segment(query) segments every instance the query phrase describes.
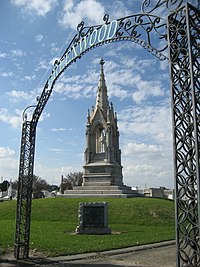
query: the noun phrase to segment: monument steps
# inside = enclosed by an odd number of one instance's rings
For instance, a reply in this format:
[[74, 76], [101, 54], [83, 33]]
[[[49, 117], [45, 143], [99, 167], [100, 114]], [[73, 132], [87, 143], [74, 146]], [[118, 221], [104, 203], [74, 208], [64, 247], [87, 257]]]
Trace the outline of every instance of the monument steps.
[[92, 191], [97, 190], [131, 190], [131, 188], [129, 187], [120, 186], [112, 185], [114, 186], [110, 185], [98, 185], [98, 187], [97, 187], [96, 183], [95, 185], [87, 185], [89, 186], [84, 185], [84, 187], [82, 186], [77, 186], [73, 188], [76, 190], [94, 190]]
[[88, 195], [82, 194], [60, 194], [62, 195], [57, 195], [57, 197], [72, 198], [125, 198], [138, 197], [141, 195], [135, 194], [86, 194]]
[[[87, 194], [85, 195], [90, 194], [125, 194], [132, 193], [128, 190], [96, 190], [98, 189], [94, 190], [87, 190], [83, 189], [85, 190], [80, 191], [82, 190], [73, 190], [72, 194], [73, 193], [74, 194]], [[70, 194], [72, 193], [70, 191], [72, 190], [66, 190], [64, 193], [66, 194]]]
[[116, 197], [120, 198], [125, 197], [123, 198], [132, 197], [139, 197], [140, 195], [136, 190], [132, 190], [130, 189], [132, 188], [122, 184], [123, 185], [116, 186], [118, 185], [102, 185], [100, 182], [98, 186], [97, 187], [96, 182], [94, 185], [86, 186], [77, 186], [72, 189], [74, 190], [65, 190], [64, 194], [60, 196], [67, 197], [106, 197], [111, 198]]

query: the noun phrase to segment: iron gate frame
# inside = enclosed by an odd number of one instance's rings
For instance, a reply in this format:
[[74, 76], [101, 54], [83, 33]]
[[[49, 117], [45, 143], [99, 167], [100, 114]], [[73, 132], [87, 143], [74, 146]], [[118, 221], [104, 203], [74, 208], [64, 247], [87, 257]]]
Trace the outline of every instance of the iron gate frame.
[[[29, 258], [29, 250], [33, 176], [36, 132], [37, 123], [42, 112], [52, 92], [55, 82], [59, 77], [67, 68], [71, 64], [82, 57], [85, 53], [98, 46], [116, 41], [129, 40], [139, 44], [145, 48], [149, 52], [161, 60], [165, 60], [168, 58], [162, 53], [167, 49], [167, 45], [160, 50], [155, 47], [152, 41], [151, 36], [152, 32], [156, 33], [157, 38], [168, 40], [170, 75], [170, 82], [172, 105], [174, 169], [175, 185], [176, 232], [177, 267], [197, 267], [200, 263], [200, 243], [199, 239], [200, 221], [200, 205], [199, 201], [200, 187], [200, 92], [200, 10], [187, 3], [183, 5], [183, 0], [157, 0], [157, 4], [150, 8], [150, 0], [144, 0], [142, 4], [142, 13], [128, 16], [116, 20], [118, 26], [116, 30], [115, 36], [109, 39], [102, 40], [88, 47], [79, 54], [75, 54], [74, 58], [63, 67], [60, 72], [56, 72], [66, 56], [70, 51], [74, 50], [76, 45], [82, 40], [91, 34], [101, 29], [102, 25], [98, 25], [89, 27], [85, 27], [82, 21], [77, 28], [78, 32], [74, 37], [60, 60], [55, 62], [54, 68], [46, 83], [41, 95], [36, 106], [29, 106], [36, 109], [34, 109], [31, 120], [27, 120], [26, 112], [27, 108], [25, 110], [23, 116], [19, 169], [15, 239], [14, 254], [16, 259], [25, 258]], [[167, 17], [167, 25], [161, 17], [152, 14], [153, 12], [164, 4], [171, 12]], [[104, 25], [112, 25], [109, 21], [109, 15], [104, 15]]]
[[169, 59], [170, 66], [172, 106], [174, 153], [174, 169], [175, 179], [176, 227], [177, 266], [192, 266], [196, 267], [200, 266], [200, 244], [199, 240], [200, 218], [200, 207], [199, 203], [200, 185], [200, 168], [199, 164], [200, 156], [200, 11], [187, 3], [187, 4], [168, 16], [168, 41], [170, 58]]

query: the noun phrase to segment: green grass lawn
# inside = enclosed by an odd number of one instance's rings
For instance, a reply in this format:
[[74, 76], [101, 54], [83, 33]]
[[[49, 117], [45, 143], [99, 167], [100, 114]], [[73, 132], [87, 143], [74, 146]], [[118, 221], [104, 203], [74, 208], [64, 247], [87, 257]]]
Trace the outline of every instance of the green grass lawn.
[[[167, 240], [175, 239], [174, 212], [174, 202], [169, 200], [149, 198], [110, 199], [76, 199], [54, 198], [33, 200], [32, 211], [30, 247], [51, 256], [62, 255], [67, 255], [81, 253], [107, 250], [157, 242]], [[78, 207], [80, 202], [104, 202], [108, 202], [109, 208], [109, 225], [112, 230], [112, 235], [74, 235], [75, 228], [78, 224]], [[0, 249], [5, 250], [13, 247], [15, 226], [16, 201], [0, 202]]]

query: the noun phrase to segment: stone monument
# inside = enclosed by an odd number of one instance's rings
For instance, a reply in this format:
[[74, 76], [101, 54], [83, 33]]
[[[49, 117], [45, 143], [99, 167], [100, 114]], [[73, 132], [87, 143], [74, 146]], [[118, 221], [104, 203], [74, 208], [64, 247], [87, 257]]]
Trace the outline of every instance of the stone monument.
[[130, 187], [124, 185], [123, 180], [121, 160], [121, 151], [119, 147], [119, 133], [117, 123], [117, 115], [114, 109], [113, 104], [108, 102], [107, 89], [104, 73], [104, 60], [100, 59], [100, 74], [96, 99], [96, 103], [91, 112], [88, 110], [86, 130], [86, 148], [84, 153], [85, 161], [83, 168], [83, 182], [82, 186], [74, 187], [71, 193], [69, 189], [65, 191], [66, 197], [70, 195], [77, 197], [82, 195], [89, 197], [129, 197], [138, 196], [137, 191], [133, 191]]

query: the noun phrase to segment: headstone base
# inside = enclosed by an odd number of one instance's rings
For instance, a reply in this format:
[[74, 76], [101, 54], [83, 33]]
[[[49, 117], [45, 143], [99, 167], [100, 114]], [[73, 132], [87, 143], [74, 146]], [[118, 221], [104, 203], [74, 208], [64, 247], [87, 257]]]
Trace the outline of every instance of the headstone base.
[[111, 229], [109, 227], [101, 228], [83, 228], [78, 226], [75, 231], [76, 234], [93, 234], [98, 235], [111, 234]]

